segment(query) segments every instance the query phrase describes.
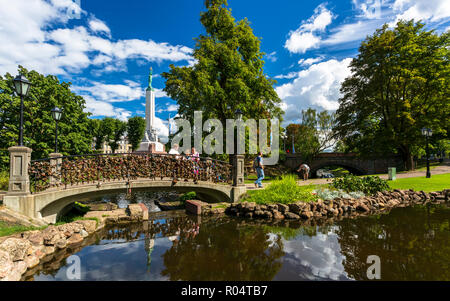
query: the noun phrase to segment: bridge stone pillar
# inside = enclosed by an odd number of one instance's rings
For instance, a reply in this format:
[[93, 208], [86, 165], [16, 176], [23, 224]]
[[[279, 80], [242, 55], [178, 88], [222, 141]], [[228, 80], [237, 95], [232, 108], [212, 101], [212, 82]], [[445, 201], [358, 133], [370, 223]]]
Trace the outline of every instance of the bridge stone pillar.
[[8, 208], [32, 218], [34, 218], [34, 201], [33, 196], [30, 191], [30, 182], [28, 170], [29, 164], [31, 160], [31, 155], [32, 149], [22, 146], [13, 146], [8, 149], [10, 153], [10, 174], [8, 191], [3, 200], [4, 205]]
[[[52, 153], [49, 155], [50, 159], [50, 163], [52, 171], [52, 175], [50, 178], [50, 183], [51, 187], [56, 186], [58, 186], [61, 182], [61, 171], [62, 157], [63, 155], [59, 153]], [[57, 176], [52, 176], [55, 175]]]
[[10, 153], [10, 174], [8, 191], [8, 195], [25, 195], [30, 193], [30, 181], [28, 171], [29, 164], [31, 160], [31, 155], [32, 149], [22, 146], [13, 146], [8, 149]]
[[233, 186], [231, 192], [230, 198], [233, 203], [238, 201], [241, 196], [246, 193], [246, 188], [244, 180], [244, 164], [245, 164], [243, 155], [235, 155], [233, 158], [233, 164], [232, 168], [233, 168], [232, 172], [233, 178]]
[[233, 158], [233, 172], [232, 170], [233, 178], [233, 186], [245, 186], [244, 179], [244, 156], [242, 155], [235, 155]]

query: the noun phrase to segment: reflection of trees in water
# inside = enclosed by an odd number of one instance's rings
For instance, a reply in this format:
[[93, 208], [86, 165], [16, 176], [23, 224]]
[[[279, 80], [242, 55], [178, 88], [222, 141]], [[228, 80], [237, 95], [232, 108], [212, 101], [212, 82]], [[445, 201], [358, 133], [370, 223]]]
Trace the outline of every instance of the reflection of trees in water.
[[395, 209], [388, 215], [375, 216], [367, 218], [361, 218], [353, 220], [349, 219], [341, 221], [337, 232], [342, 252], [345, 256], [344, 267], [349, 276], [358, 280], [367, 280], [366, 270], [371, 265], [366, 263], [368, 255], [376, 255], [380, 257], [381, 263], [381, 280], [450, 280], [450, 208], [442, 206], [435, 206], [424, 209], [417, 207]]
[[211, 223], [206, 227], [201, 227], [198, 235], [191, 235], [189, 231], [181, 231], [179, 241], [175, 241], [171, 248], [165, 252], [163, 256], [165, 267], [161, 274], [173, 280], [271, 280], [281, 267], [280, 259], [284, 254], [281, 240], [279, 236], [274, 243], [270, 241], [267, 233], [261, 229], [246, 226], [242, 227], [235, 221], [228, 221], [224, 223]]

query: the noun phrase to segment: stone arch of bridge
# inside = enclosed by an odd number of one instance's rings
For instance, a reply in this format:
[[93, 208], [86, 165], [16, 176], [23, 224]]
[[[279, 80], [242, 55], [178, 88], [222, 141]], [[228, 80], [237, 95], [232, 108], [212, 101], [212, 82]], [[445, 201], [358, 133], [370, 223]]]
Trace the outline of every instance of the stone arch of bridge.
[[[36, 217], [44, 220], [49, 223], [55, 223], [60, 215], [64, 213], [69, 207], [77, 201], [82, 201], [108, 194], [115, 193], [126, 192], [128, 188], [124, 183], [112, 183], [102, 185], [100, 188], [93, 185], [86, 187], [78, 187], [62, 190], [37, 194], [33, 195]], [[218, 202], [231, 202], [233, 198], [232, 191], [233, 187], [228, 185], [209, 183], [208, 182], [195, 184], [191, 182], [179, 182], [175, 185], [171, 185], [170, 181], [148, 181], [146, 182], [132, 183], [132, 191], [176, 191], [182, 193], [194, 191], [203, 199], [210, 201], [211, 203]]]
[[341, 167], [346, 169], [353, 174], [358, 175], [363, 175], [367, 174], [367, 170], [366, 170], [359, 166], [350, 162], [346, 162], [330, 160], [326, 160], [316, 163], [312, 164], [311, 169], [311, 175], [316, 175], [317, 170], [324, 168], [328, 166], [336, 166]]

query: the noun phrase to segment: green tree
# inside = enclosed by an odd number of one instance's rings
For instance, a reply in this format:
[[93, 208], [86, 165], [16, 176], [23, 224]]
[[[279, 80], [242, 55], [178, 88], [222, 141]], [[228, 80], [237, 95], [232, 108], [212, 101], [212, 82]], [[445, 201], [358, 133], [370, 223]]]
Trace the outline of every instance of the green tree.
[[386, 24], [361, 44], [358, 55], [350, 64], [352, 75], [343, 82], [341, 89], [343, 97], [339, 100], [340, 106], [337, 112], [336, 134], [354, 151], [364, 154], [397, 152], [402, 155], [406, 169], [412, 169], [414, 150], [425, 144], [420, 129], [428, 126], [436, 134], [448, 137], [450, 118], [450, 90], [449, 61], [450, 47], [449, 43], [450, 31], [439, 35], [434, 32], [425, 30], [423, 23], [411, 21], [399, 21], [392, 30]]
[[[62, 118], [59, 123], [59, 131], [58, 136], [59, 150], [63, 155], [81, 154], [90, 152], [92, 139], [89, 129], [88, 113], [84, 112], [85, 106], [85, 100], [70, 90], [71, 82], [60, 82], [56, 76], [51, 75], [45, 76], [35, 71], [29, 71], [21, 66], [17, 70], [32, 83], [28, 96], [24, 100], [24, 144], [33, 149], [32, 159], [44, 158], [54, 151], [55, 123], [51, 115], [51, 109], [57, 106], [63, 110]], [[4, 76], [0, 76], [0, 149], [4, 150], [11, 146], [17, 145], [19, 132], [20, 98], [14, 94], [13, 76], [8, 73]], [[2, 162], [6, 162], [4, 156], [8, 156], [7, 152], [2, 152]]]
[[299, 153], [305, 161], [310, 161], [313, 157], [327, 149], [328, 149], [334, 146], [335, 142], [332, 129], [335, 121], [334, 115], [324, 111], [317, 113], [316, 110], [310, 108], [305, 111], [302, 111], [302, 124], [291, 124], [287, 126], [287, 141], [288, 145], [292, 145], [292, 140], [294, 136], [294, 144], [296, 153]]
[[102, 148], [102, 144], [104, 143], [105, 139], [105, 135], [102, 126], [102, 120], [100, 119], [89, 119], [89, 130], [95, 140], [95, 149], [98, 150]]
[[105, 140], [110, 147], [113, 154], [117, 150], [119, 146], [119, 142], [122, 138], [126, 131], [127, 127], [127, 123], [118, 119], [113, 118], [107, 117], [102, 120], [101, 125]]
[[138, 149], [142, 140], [144, 136], [146, 127], [145, 120], [145, 119], [139, 116], [136, 116], [129, 119], [127, 127], [128, 139], [132, 146], [132, 150], [134, 151]]
[[179, 114], [184, 118], [193, 120], [194, 111], [203, 111], [204, 119], [215, 118], [221, 121], [225, 126], [225, 119], [234, 119], [234, 112], [239, 108], [244, 114], [244, 118], [260, 118], [281, 117], [282, 112], [278, 105], [281, 101], [273, 88], [274, 80], [268, 79], [263, 70], [264, 63], [263, 59], [264, 53], [260, 51], [260, 41], [254, 34], [247, 19], [236, 22], [227, 6], [227, 0], [206, 0], [206, 11], [201, 13], [200, 20], [205, 29], [205, 33], [196, 38], [196, 45], [192, 55], [196, 60], [195, 66], [181, 67], [170, 66], [170, 72], [161, 73], [166, 80], [166, 85], [164, 89], [171, 98], [177, 101], [179, 108]]

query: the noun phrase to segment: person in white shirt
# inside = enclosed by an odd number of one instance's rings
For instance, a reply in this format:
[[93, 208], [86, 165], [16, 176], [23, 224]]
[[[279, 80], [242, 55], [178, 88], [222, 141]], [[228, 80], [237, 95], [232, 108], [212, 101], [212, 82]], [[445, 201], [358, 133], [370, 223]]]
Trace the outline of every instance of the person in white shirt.
[[178, 144], [174, 144], [170, 150], [169, 149], [169, 154], [172, 155], [179, 155], [179, 153], [178, 148], [179, 150], [179, 146]]
[[297, 170], [297, 172], [301, 172], [303, 175], [303, 179], [304, 181], [308, 180], [309, 176], [310, 167], [305, 163], [302, 163]]

